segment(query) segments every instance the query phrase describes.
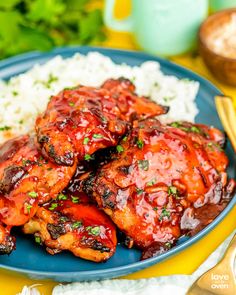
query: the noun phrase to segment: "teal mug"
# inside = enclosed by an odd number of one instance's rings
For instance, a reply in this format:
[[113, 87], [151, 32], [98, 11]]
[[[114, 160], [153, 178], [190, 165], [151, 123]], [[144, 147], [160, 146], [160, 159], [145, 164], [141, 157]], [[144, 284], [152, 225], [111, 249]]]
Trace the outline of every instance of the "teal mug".
[[230, 8], [236, 8], [236, 0], [210, 0], [210, 9], [213, 13], [214, 12], [225, 9]]
[[104, 18], [105, 24], [112, 29], [118, 31], [123, 31], [132, 32], [139, 46], [146, 51], [150, 53], [165, 56], [181, 54], [194, 48], [196, 44], [198, 28], [207, 15], [208, 13], [208, 0], [132, 0], [132, 12], [130, 16], [123, 20], [118, 20], [113, 17], [114, 11], [115, 0], [105, 0]]

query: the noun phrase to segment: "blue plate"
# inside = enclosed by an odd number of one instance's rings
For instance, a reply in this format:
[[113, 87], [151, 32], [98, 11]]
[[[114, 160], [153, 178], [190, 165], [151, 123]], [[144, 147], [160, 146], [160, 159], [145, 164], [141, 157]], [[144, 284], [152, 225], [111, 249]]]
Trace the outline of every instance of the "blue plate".
[[[6, 269], [26, 274], [32, 278], [39, 279], [51, 279], [62, 282], [105, 279], [125, 275], [143, 269], [166, 259], [184, 250], [207, 234], [226, 216], [236, 203], [236, 195], [233, 199], [219, 216], [209, 225], [200, 232], [191, 238], [179, 241], [178, 245], [160, 256], [142, 261], [140, 261], [140, 252], [135, 249], [129, 250], [122, 246], [118, 246], [115, 255], [107, 262], [98, 264], [77, 258], [69, 253], [63, 253], [53, 256], [49, 255], [30, 238], [16, 233], [17, 237], [17, 250], [13, 252], [10, 256], [0, 256], [0, 267]], [[0, 78], [6, 79], [19, 74], [29, 69], [36, 63], [43, 63], [59, 54], [65, 58], [71, 56], [77, 52], [85, 54], [91, 51], [97, 51], [109, 57], [116, 63], [126, 63], [132, 66], [136, 66], [148, 60], [158, 61], [161, 66], [161, 70], [166, 74], [177, 76], [179, 78], [187, 78], [200, 82], [200, 89], [196, 99], [197, 104], [200, 111], [196, 121], [222, 128], [214, 103], [214, 96], [223, 94], [216, 87], [206, 80], [194, 73], [168, 61], [142, 53], [127, 51], [114, 50], [101, 48], [81, 47], [67, 47], [56, 49], [48, 53], [43, 53], [33, 52], [11, 58], [0, 62]], [[233, 149], [228, 141], [226, 152], [230, 160], [230, 165], [228, 170], [230, 177], [235, 178], [235, 162]]]

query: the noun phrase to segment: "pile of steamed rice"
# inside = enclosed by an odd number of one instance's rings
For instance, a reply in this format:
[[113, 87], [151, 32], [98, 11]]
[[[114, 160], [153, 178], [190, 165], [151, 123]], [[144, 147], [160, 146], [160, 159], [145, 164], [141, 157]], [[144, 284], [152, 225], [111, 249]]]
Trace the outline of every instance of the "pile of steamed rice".
[[86, 56], [79, 54], [75, 54], [72, 58], [63, 59], [60, 55], [54, 58], [45, 64], [41, 65], [37, 65], [32, 69], [25, 73], [15, 77], [6, 82], [0, 80], [0, 143], [11, 137], [28, 132], [34, 128], [35, 119], [39, 113], [45, 110], [50, 97], [67, 87], [72, 87], [79, 84], [89, 86], [100, 86], [106, 79], [124, 77], [128, 78], [135, 84], [137, 94], [148, 96], [156, 102], [170, 107], [169, 113], [161, 118], [164, 121], [179, 120], [185, 120], [193, 122], [198, 110], [195, 101], [195, 99], [200, 83], [186, 79], [179, 79], [174, 76], [165, 75], [161, 72], [159, 63], [152, 61], [145, 62], [139, 66], [132, 67], [125, 64], [116, 64], [109, 58], [96, 52], [92, 52]]

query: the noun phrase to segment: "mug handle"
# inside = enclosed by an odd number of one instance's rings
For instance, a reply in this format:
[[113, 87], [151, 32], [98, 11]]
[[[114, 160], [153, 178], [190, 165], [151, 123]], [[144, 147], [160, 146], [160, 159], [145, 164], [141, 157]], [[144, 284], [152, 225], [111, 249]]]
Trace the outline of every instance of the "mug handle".
[[105, 1], [104, 14], [104, 21], [106, 26], [114, 30], [122, 32], [132, 32], [132, 20], [131, 16], [128, 17], [123, 20], [118, 20], [113, 17], [115, 2], [117, 0], [107, 0]]

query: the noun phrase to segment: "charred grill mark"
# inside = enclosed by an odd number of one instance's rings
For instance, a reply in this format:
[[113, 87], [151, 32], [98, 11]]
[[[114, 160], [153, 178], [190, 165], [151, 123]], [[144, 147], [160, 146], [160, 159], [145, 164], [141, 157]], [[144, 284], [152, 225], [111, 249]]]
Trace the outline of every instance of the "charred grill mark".
[[91, 196], [92, 195], [94, 190], [93, 187], [94, 186], [96, 177], [95, 178], [95, 173], [91, 172], [93, 173], [90, 173], [89, 177], [83, 181], [82, 182], [82, 188], [84, 192]]
[[207, 187], [207, 181], [204, 174], [202, 172], [200, 168], [198, 167], [195, 168], [198, 170], [198, 171], [201, 178], [203, 182], [205, 187]]
[[104, 206], [108, 208], [114, 209], [115, 207], [115, 194], [112, 192], [107, 188], [106, 187], [104, 191], [101, 195], [101, 198]]
[[108, 247], [103, 245], [102, 242], [100, 242], [91, 238], [86, 238], [85, 235], [81, 241], [81, 245], [91, 248], [91, 249], [100, 251], [101, 253], [105, 252], [109, 252], [108, 253], [112, 250]]
[[109, 247], [103, 245], [101, 242], [95, 241], [94, 242], [91, 247], [93, 250], [97, 250], [101, 252], [101, 253], [106, 252], [110, 253], [108, 252], [110, 252], [110, 248], [107, 248]]
[[56, 154], [55, 150], [54, 145], [50, 144], [49, 147], [49, 156], [53, 158], [57, 157], [56, 156]]
[[8, 254], [8, 255], [14, 250], [15, 250], [16, 246], [15, 248], [15, 238], [11, 236], [8, 236], [4, 239], [6, 240], [2, 243], [0, 243], [0, 255], [3, 255]]
[[0, 181], [0, 192], [5, 194], [10, 193], [16, 183], [24, 176], [26, 172], [23, 167], [12, 165], [14, 166], [10, 166], [5, 169], [4, 172], [2, 179]]
[[50, 157], [54, 159], [57, 164], [60, 165], [72, 166], [74, 163], [74, 153], [72, 152], [68, 152], [63, 155], [65, 156], [58, 156], [56, 153], [54, 145], [50, 144], [48, 153]]
[[63, 224], [59, 224], [57, 225], [49, 223], [47, 226], [47, 229], [50, 234], [51, 238], [54, 240], [58, 239], [61, 235], [65, 234], [66, 232], [65, 228]]
[[38, 141], [40, 144], [44, 143], [48, 143], [49, 141], [49, 137], [45, 135], [40, 136], [38, 137]]
[[124, 165], [126, 166], [120, 166], [117, 168], [118, 170], [119, 171], [126, 175], [128, 175], [130, 170], [130, 166], [128, 165]]

